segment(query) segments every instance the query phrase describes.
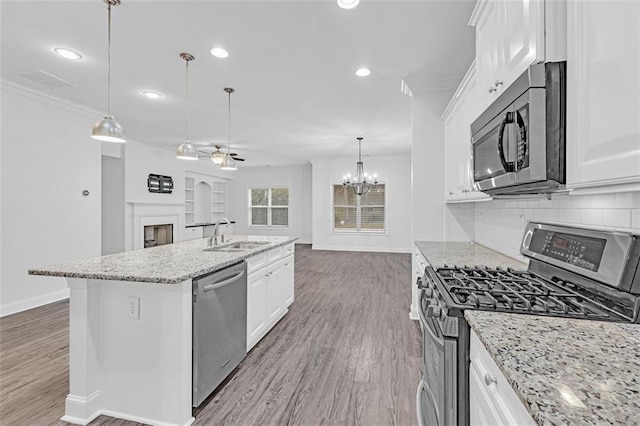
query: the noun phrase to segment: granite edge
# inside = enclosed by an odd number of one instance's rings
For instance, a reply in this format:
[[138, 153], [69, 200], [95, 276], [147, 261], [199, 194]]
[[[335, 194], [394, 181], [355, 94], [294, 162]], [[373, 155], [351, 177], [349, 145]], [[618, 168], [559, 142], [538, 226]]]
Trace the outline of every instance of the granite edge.
[[161, 284], [176, 284], [210, 273], [215, 272], [226, 267], [237, 263], [252, 256], [260, 254], [275, 248], [283, 246], [298, 240], [298, 237], [291, 237], [286, 240], [254, 249], [245, 253], [240, 253], [232, 259], [216, 263], [212, 267], [199, 270], [195, 272], [168, 279], [163, 278], [138, 277], [130, 275], [118, 275], [117, 273], [107, 274], [96, 274], [72, 272], [54, 271], [50, 271], [35, 268], [27, 270], [29, 275], [46, 276], [72, 278], [135, 282]]

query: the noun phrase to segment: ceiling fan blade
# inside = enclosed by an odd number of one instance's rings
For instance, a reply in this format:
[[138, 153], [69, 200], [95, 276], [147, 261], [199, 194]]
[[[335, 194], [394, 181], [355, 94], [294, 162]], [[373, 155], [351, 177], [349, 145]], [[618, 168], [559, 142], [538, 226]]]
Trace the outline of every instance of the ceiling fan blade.
[[233, 157], [232, 155], [233, 160], [238, 161], [244, 162], [245, 160], [245, 159], [238, 157]]

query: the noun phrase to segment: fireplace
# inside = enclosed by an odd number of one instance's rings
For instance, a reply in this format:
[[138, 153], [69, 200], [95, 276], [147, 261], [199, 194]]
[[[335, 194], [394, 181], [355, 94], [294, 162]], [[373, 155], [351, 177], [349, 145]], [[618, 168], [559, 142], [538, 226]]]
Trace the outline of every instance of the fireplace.
[[157, 225], [150, 225], [144, 226], [143, 232], [144, 238], [144, 248], [152, 247], [157, 246], [173, 243], [173, 224], [161, 224]]

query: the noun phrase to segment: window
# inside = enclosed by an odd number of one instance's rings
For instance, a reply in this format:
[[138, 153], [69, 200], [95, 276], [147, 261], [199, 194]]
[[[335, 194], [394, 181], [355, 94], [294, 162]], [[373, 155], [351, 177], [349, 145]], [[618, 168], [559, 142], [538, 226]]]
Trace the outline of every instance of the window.
[[249, 226], [280, 226], [284, 227], [288, 226], [289, 188], [251, 188], [249, 191]]
[[379, 184], [371, 189], [369, 192], [361, 196], [356, 196], [352, 189], [344, 187], [342, 184], [333, 184], [333, 231], [340, 231], [373, 232], [384, 232], [386, 229], [386, 219], [385, 196], [386, 188], [385, 184]]

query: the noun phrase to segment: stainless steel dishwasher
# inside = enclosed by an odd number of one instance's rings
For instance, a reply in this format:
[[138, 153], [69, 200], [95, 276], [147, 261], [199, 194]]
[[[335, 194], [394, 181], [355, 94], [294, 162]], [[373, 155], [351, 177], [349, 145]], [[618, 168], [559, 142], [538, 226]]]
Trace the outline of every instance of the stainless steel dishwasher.
[[246, 356], [246, 333], [247, 289], [246, 262], [243, 262], [213, 273], [193, 280], [193, 389], [192, 404], [195, 408], [200, 405]]

